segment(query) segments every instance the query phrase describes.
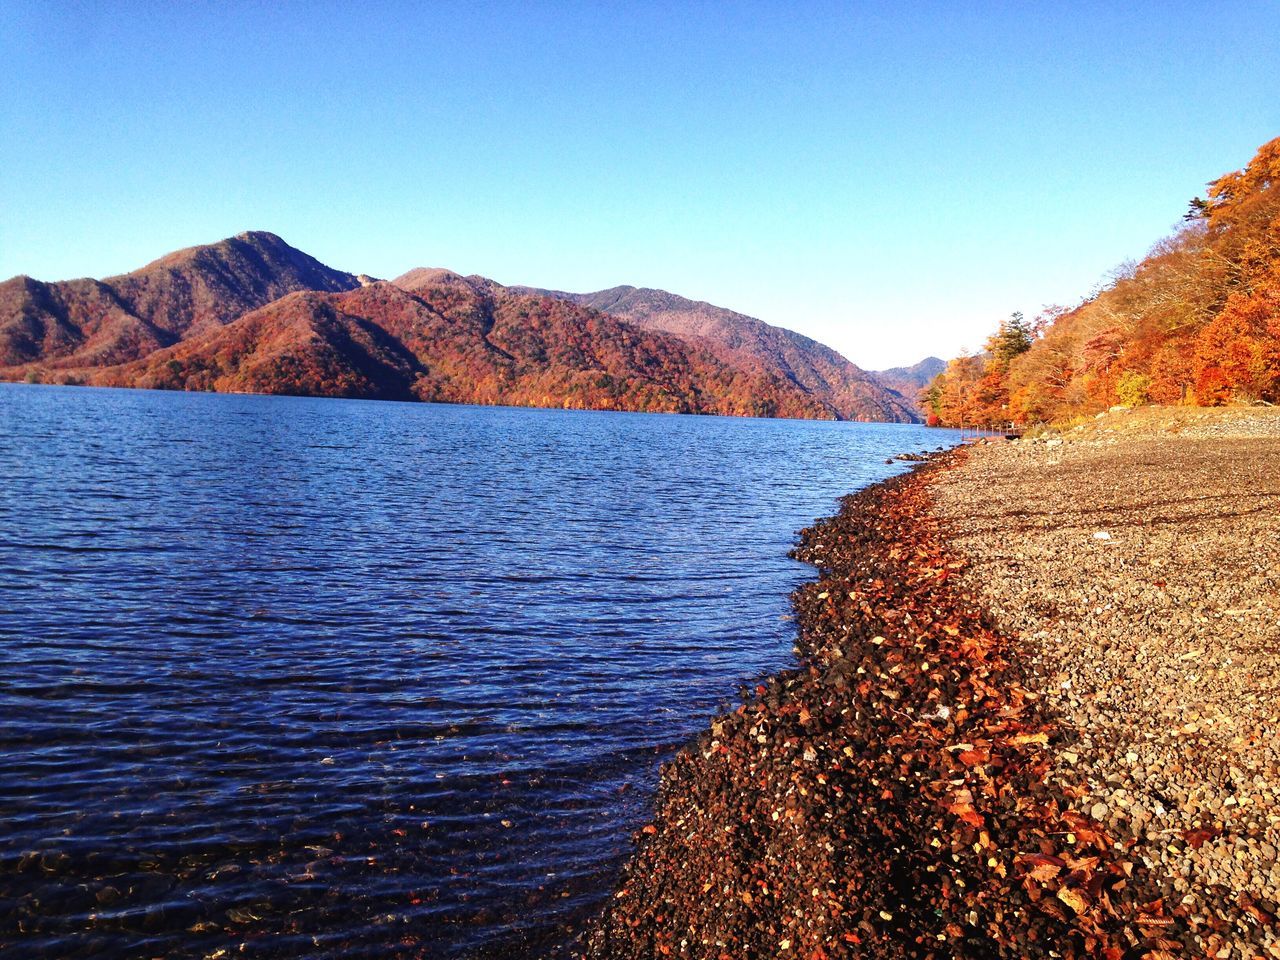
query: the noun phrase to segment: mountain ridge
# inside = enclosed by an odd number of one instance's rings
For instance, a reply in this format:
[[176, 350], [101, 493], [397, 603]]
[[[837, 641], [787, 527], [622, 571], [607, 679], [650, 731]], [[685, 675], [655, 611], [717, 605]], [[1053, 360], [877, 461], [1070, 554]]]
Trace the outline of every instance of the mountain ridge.
[[136, 270], [99, 280], [90, 278], [45, 282], [22, 275], [0, 283], [0, 369], [40, 362], [47, 367], [94, 367], [134, 360], [184, 339], [189, 333], [224, 324], [283, 295], [303, 289], [348, 289], [360, 284], [355, 276], [328, 267], [270, 233], [254, 230], [211, 244], [173, 251]]
[[661, 289], [621, 285], [587, 294], [528, 287], [514, 288], [569, 300], [617, 316], [647, 329], [670, 333], [701, 344], [727, 362], [784, 377], [819, 400], [841, 419], [871, 419], [902, 422], [919, 421], [918, 408], [831, 348], [807, 336], [707, 302], [691, 300]]
[[342, 293], [296, 292], [222, 326], [132, 363], [89, 372], [86, 382], [94, 385], [335, 396], [358, 398], [730, 415], [819, 417], [823, 411], [802, 394], [731, 368], [692, 351], [676, 338], [639, 331], [604, 315], [557, 301], [513, 295], [496, 283], [490, 289], [453, 275], [407, 290], [385, 281]]
[[0, 378], [113, 386], [293, 394], [802, 418], [911, 420], [903, 399], [873, 383], [868, 375], [816, 341], [721, 308], [645, 288], [615, 287], [610, 305], [624, 301], [634, 314], [640, 296], [672, 316], [695, 306], [701, 317], [697, 333], [675, 316], [645, 325], [568, 294], [553, 296], [535, 288], [507, 287], [481, 275], [466, 277], [444, 268], [416, 268], [389, 282], [330, 268], [272, 233], [251, 230], [215, 243], [173, 251], [125, 274], [48, 283], [22, 276], [0, 283]]

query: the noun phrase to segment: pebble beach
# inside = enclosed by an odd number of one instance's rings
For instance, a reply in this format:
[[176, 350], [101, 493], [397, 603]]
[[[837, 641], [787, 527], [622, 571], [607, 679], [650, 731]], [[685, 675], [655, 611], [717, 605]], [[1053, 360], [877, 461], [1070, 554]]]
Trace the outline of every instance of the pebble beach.
[[1253, 410], [1114, 412], [1059, 434], [1016, 441], [983, 441], [932, 459], [914, 472], [846, 498], [838, 514], [803, 531], [795, 556], [817, 566], [821, 576], [795, 593], [800, 666], [757, 686], [665, 767], [653, 820], [635, 835], [636, 849], [609, 904], [578, 945], [589, 958], [932, 957], [1279, 958], [1280, 838], [1280, 666], [1280, 415]]
[[1085, 788], [1077, 807], [1104, 824], [1163, 879], [1171, 899], [1187, 909], [1186, 928], [1195, 951], [1210, 957], [1280, 957], [1280, 932], [1274, 922], [1280, 891], [1280, 548], [1280, 416], [1270, 410], [1118, 412], [1056, 437], [975, 449], [960, 469], [940, 472], [934, 483], [935, 509], [951, 530], [953, 547], [970, 561], [966, 578], [1003, 632], [1020, 638], [1023, 660], [1065, 734], [1049, 777], [1060, 784]]

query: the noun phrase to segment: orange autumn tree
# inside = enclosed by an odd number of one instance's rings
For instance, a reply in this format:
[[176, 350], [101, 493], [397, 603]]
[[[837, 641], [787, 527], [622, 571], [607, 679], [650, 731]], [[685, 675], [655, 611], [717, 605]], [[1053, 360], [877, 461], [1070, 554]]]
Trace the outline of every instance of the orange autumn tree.
[[1235, 399], [1277, 401], [1280, 397], [1280, 137], [1264, 145], [1246, 169], [1224, 176], [1210, 185], [1207, 201], [1193, 201], [1193, 206], [1207, 222], [1209, 233], [1214, 240], [1230, 290], [1222, 310], [1198, 333], [1195, 343], [1197, 398], [1202, 403], [1220, 403]]
[[1028, 351], [1033, 343], [1033, 330], [1021, 313], [1013, 313], [984, 344], [984, 353], [974, 356], [963, 356], [952, 361], [921, 395], [921, 402], [930, 413], [930, 423], [964, 424], [996, 426], [1010, 421], [1009, 368], [1014, 359]]
[[944, 372], [922, 397], [936, 422], [956, 426], [958, 413], [968, 422], [1053, 422], [1098, 412], [1116, 404], [1133, 406], [1145, 403], [1210, 405], [1241, 402], [1280, 403], [1280, 141], [1280, 137], [1263, 145], [1246, 168], [1211, 181], [1204, 199], [1193, 199], [1183, 227], [1154, 246], [1140, 262], [1120, 267], [1101, 290], [1071, 310], [1051, 310], [1032, 328], [1029, 346], [998, 365], [989, 341], [981, 375], [973, 376], [972, 358]]

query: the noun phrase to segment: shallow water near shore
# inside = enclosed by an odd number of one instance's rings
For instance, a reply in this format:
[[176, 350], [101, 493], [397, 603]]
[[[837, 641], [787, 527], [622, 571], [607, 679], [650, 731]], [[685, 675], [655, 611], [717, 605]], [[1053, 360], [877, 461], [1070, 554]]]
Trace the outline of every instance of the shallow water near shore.
[[813, 573], [786, 556], [799, 528], [835, 509], [835, 498], [907, 468], [886, 456], [954, 442], [955, 433], [907, 426], [598, 413], [0, 385], [0, 820], [0, 957], [338, 957], [539, 955], [607, 894], [657, 783], [657, 766], [747, 682], [791, 663], [790, 590]]

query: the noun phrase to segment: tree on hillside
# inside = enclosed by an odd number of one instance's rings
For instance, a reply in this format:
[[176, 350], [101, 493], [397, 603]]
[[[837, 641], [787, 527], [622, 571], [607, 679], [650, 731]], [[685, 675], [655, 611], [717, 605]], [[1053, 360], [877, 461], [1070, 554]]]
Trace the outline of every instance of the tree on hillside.
[[921, 393], [921, 402], [938, 422], [954, 425], [967, 424], [1002, 424], [1010, 421], [1009, 369], [1012, 361], [1028, 351], [1034, 342], [1033, 329], [1022, 313], [1016, 312], [1000, 323], [997, 331], [985, 342], [982, 354], [958, 357]]
[[1184, 225], [1152, 247], [1144, 259], [1115, 269], [1106, 284], [1077, 306], [1031, 325], [1013, 316], [987, 341], [983, 374], [967, 379], [958, 368], [938, 382], [930, 407], [944, 423], [955, 423], [948, 411], [962, 412], [969, 422], [1000, 419], [998, 411], [1018, 422], [1054, 421], [1104, 410], [1118, 402], [1130, 405], [1144, 402], [1208, 404], [1261, 401], [1280, 404], [1280, 140], [1264, 144], [1245, 168], [1210, 182], [1204, 198], [1193, 200]]
[[963, 355], [950, 361], [946, 369], [935, 378], [922, 394], [922, 400], [929, 411], [938, 418], [939, 422], [951, 425], [972, 424], [978, 422], [979, 414], [976, 402], [977, 385], [985, 372], [984, 356]]
[[996, 363], [1007, 367], [1012, 359], [1028, 351], [1033, 343], [1031, 328], [1021, 312], [1014, 312], [1007, 320], [1002, 321], [996, 333], [988, 339], [985, 345], [987, 351]]

